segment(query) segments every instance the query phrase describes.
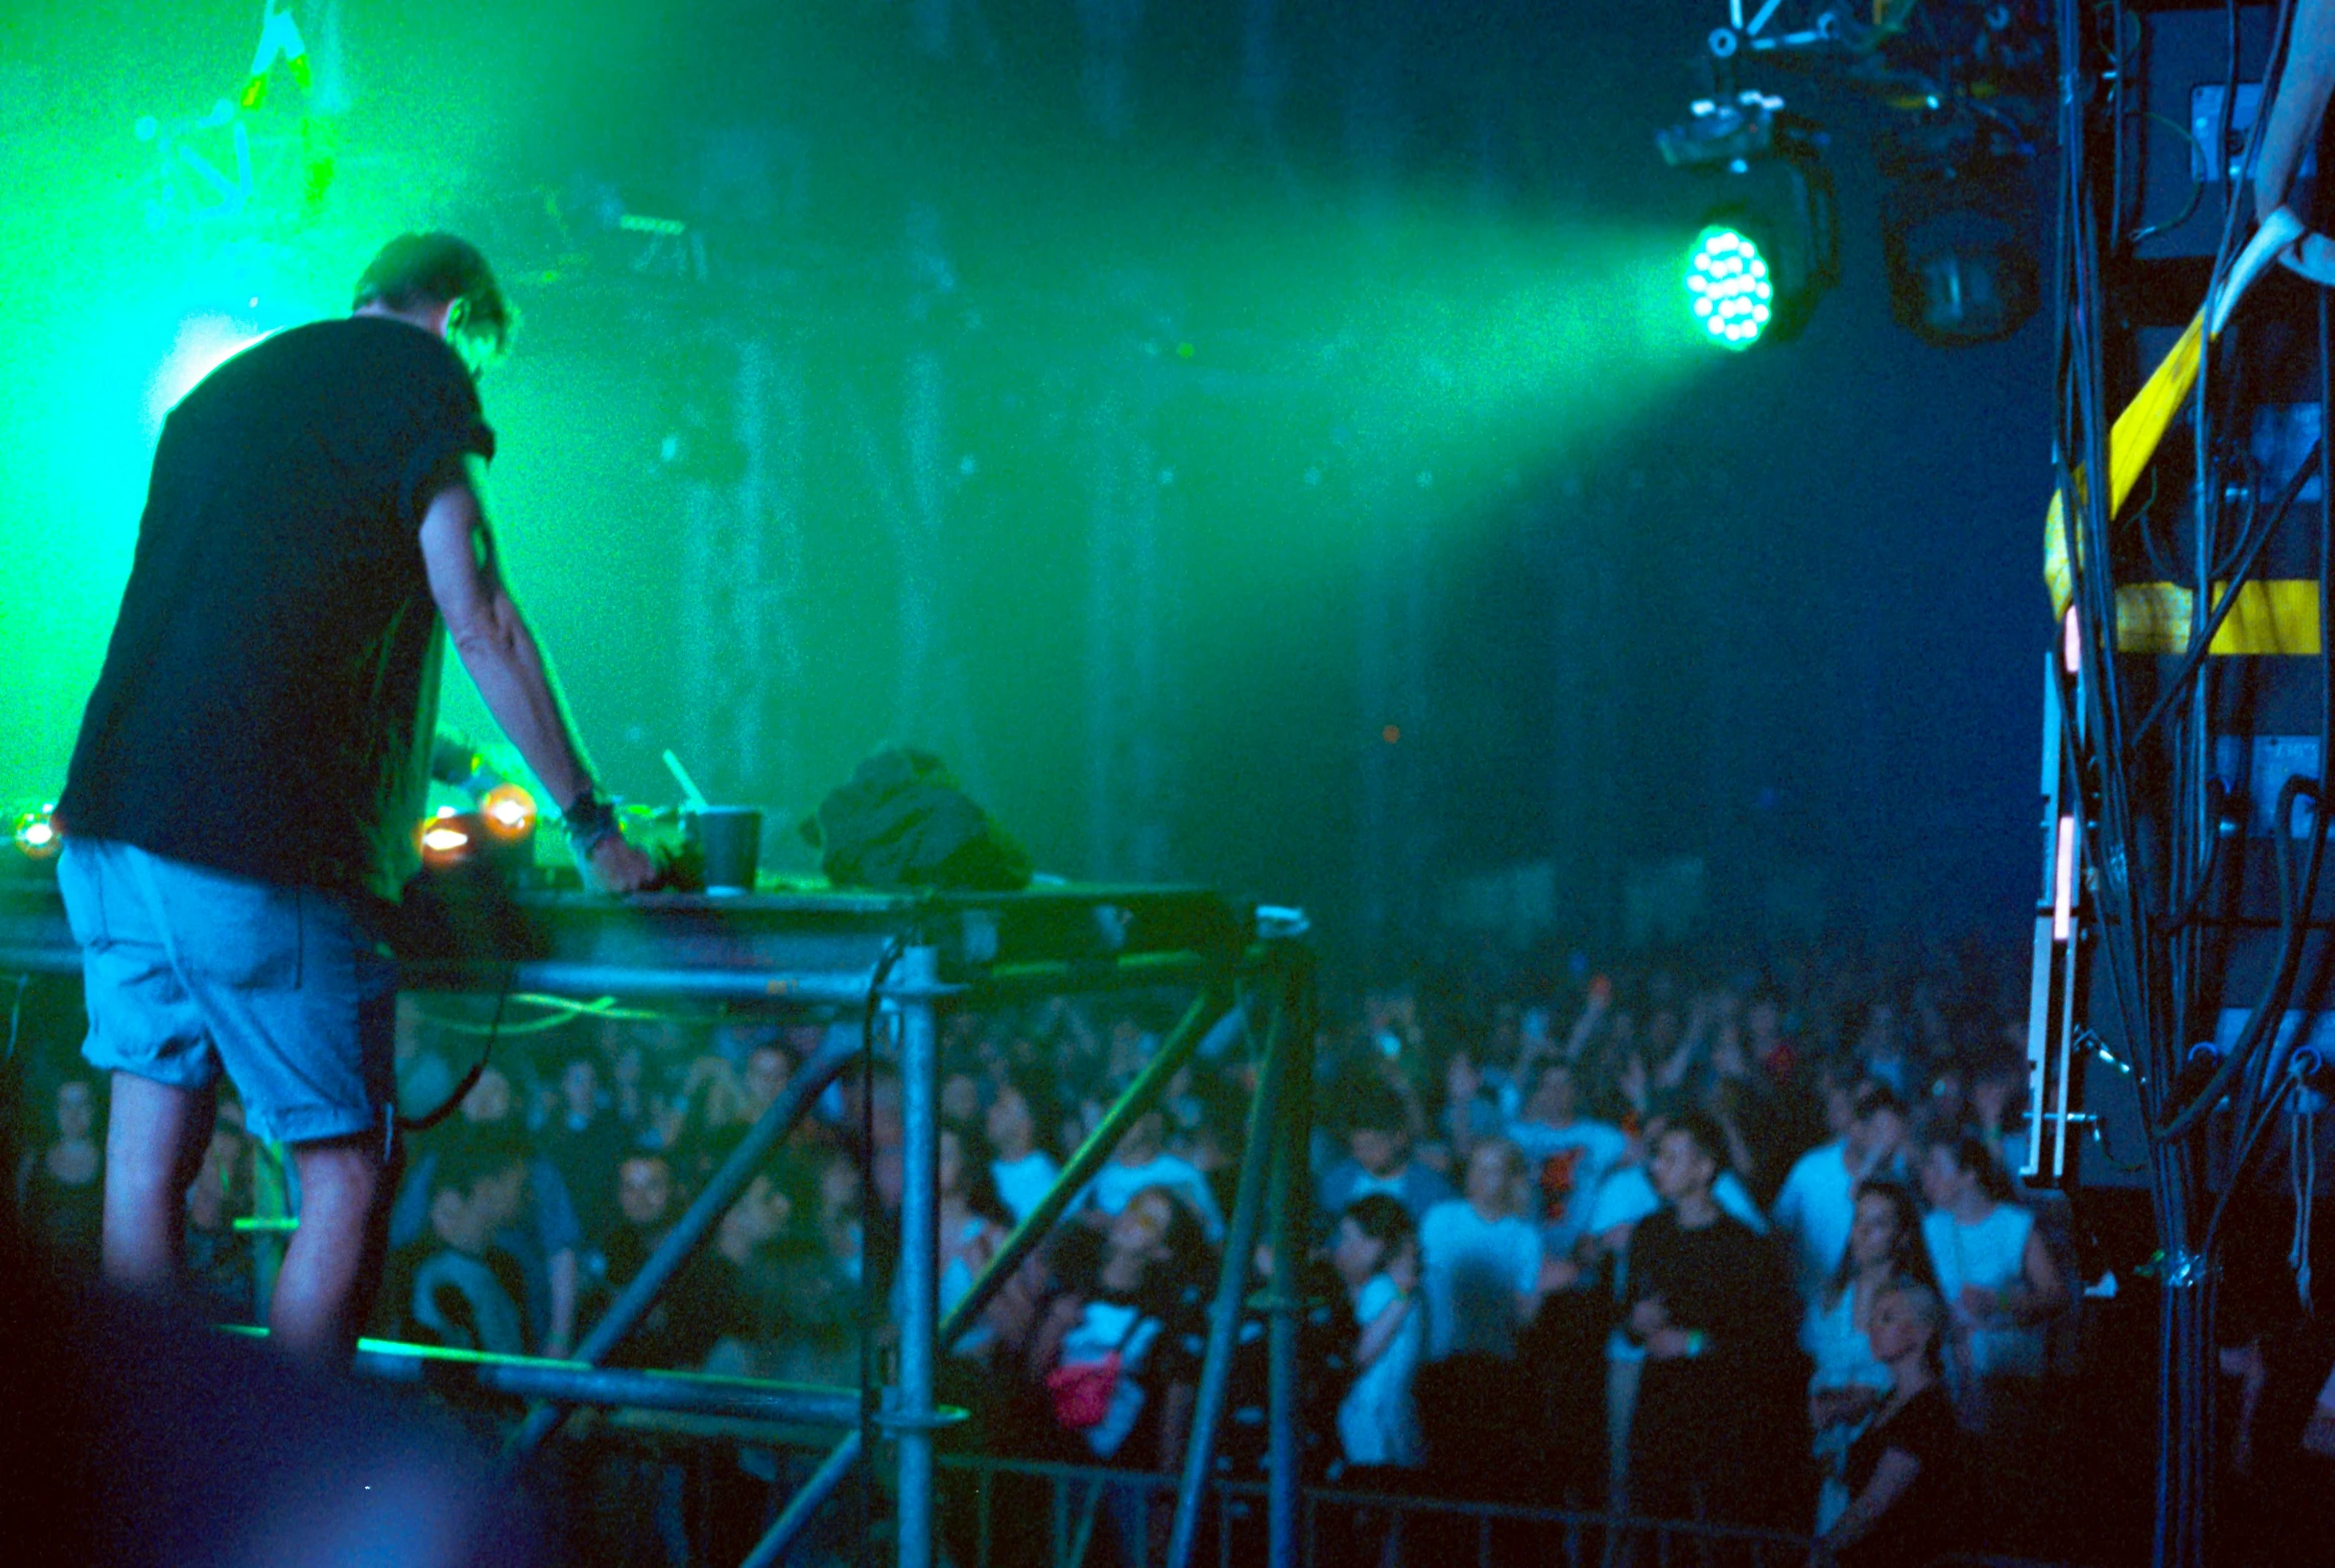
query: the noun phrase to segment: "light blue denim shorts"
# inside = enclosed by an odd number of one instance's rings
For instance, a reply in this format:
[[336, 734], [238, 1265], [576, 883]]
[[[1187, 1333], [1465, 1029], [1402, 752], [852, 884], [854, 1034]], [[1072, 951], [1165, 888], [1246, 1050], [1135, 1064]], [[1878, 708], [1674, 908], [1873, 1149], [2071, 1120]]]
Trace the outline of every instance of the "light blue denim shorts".
[[250, 1129], [263, 1138], [295, 1143], [382, 1129], [394, 1106], [395, 965], [351, 901], [325, 891], [263, 882], [174, 860], [120, 842], [69, 836], [57, 869], [69, 923], [83, 954], [89, 1032], [82, 1053], [91, 1066], [198, 1093], [213, 1088], [223, 1072], [241, 1096]]

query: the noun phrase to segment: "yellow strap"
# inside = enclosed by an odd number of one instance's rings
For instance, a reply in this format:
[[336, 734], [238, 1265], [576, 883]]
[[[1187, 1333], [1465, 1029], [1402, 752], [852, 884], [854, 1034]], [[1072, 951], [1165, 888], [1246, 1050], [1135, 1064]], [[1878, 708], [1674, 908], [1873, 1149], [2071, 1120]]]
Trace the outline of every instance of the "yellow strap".
[[[2211, 656], [2316, 656], [2322, 650], [2316, 579], [2280, 579], [2246, 582], [2208, 648]], [[2146, 655], [2175, 655], [2188, 645], [2192, 608], [2190, 590], [2175, 584], [2159, 582], [2128, 585], [2116, 590], [2119, 652]], [[2216, 600], [2226, 585], [2215, 584]]]
[[[2113, 426], [2110, 441], [2111, 474], [2110, 518], [2116, 518], [2195, 384], [2205, 317], [2199, 312]], [[2064, 617], [2073, 597], [2073, 573], [2069, 541], [2060, 494], [2054, 493], [2047, 513], [2044, 569], [2056, 617]], [[2072, 487], [2080, 501], [2084, 496], [2086, 479], [2081, 467], [2072, 473]], [[2120, 589], [2120, 647], [2124, 614]]]

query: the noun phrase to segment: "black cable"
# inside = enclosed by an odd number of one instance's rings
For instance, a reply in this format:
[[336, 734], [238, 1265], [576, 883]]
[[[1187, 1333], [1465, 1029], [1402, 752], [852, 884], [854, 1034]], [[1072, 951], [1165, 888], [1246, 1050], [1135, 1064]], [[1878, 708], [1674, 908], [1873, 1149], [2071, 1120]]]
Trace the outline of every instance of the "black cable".
[[[2221, 861], [2223, 834], [2215, 829], [2207, 835], [2206, 854], [2196, 873], [2194, 884], [2180, 908], [2166, 923], [2162, 931], [2168, 936], [2176, 936], [2183, 932], [2195, 918], [2210, 892]], [[2212, 781], [2207, 780], [2208, 797], [2207, 814], [2215, 819], [2216, 828], [2221, 807], [2213, 799]]]
[[2181, 664], [2170, 677], [2153, 707], [2133, 732], [2133, 744], [2139, 744], [2160, 724], [2207, 658], [2214, 637], [2234, 607], [2260, 553], [2327, 453], [2324, 437], [2317, 439], [2282, 489], [2267, 518], [2242, 547], [2228, 577], [2226, 589], [2215, 599], [2210, 614], [2183, 652]]
[[2073, 0], [2063, 0], [2057, 11], [2061, 65], [2060, 284], [2057, 383], [2062, 392], [2054, 443], [2084, 674], [2078, 685], [2084, 711], [2067, 715], [2070, 755], [2081, 763], [2079, 736], [2089, 741], [2099, 766], [2091, 776], [2098, 790], [2098, 808], [2075, 812], [2087, 839], [2087, 865], [2099, 868], [2099, 934], [2116, 1004], [2130, 1039], [2149, 1040], [2136, 1007], [2147, 994], [2146, 973], [2122, 867], [2129, 863], [2123, 840], [2128, 818], [2115, 646], [2115, 604], [2109, 570], [2102, 487], [2110, 470], [2100, 389], [2100, 349], [2092, 334], [2100, 291], [2088, 259], [2097, 246], [2085, 165], [2084, 32]]
[[2230, 1170], [2228, 1182], [2216, 1203], [2204, 1232], [2199, 1253], [2210, 1265], [2225, 1214], [2244, 1179], [2246, 1166], [2262, 1134], [2275, 1119], [2279, 1107], [2298, 1083], [2298, 1076], [2291, 1070], [2278, 1075], [2279, 1081], [2268, 1101], [2241, 1135]]
[[[2307, 914], [2315, 892], [2327, 818], [2318, 784], [2298, 774], [2289, 778], [2280, 792], [2272, 825], [2281, 896], [2279, 956], [2267, 986], [2236, 1041], [2192, 1100], [2150, 1131], [2154, 1141], [2177, 1140], [2195, 1127], [2227, 1092], [2230, 1083], [2265, 1041], [2273, 1037], [2292, 989], [2296, 968], [2307, 932]], [[2294, 884], [2289, 823], [2294, 802], [2307, 793], [2313, 800], [2313, 823], [2299, 890]]]
[[[2268, 997], [2250, 1017], [2240, 1039], [2208, 1087], [2215, 1095], [2231, 1081], [2242, 1061], [2274, 1037], [2293, 990], [2309, 928], [2328, 829], [2325, 786], [2297, 776], [2282, 789], [2273, 825], [2283, 904], [2288, 890], [2284, 876], [2291, 853], [2290, 816], [2292, 800], [2307, 792], [2313, 799], [2313, 820], [2298, 907], [2290, 918], [2282, 906], [2280, 967], [2273, 977], [2274, 1002]], [[2325, 633], [2335, 589], [2329, 578], [2335, 562], [2335, 490], [2329, 487], [2335, 458], [2323, 440], [2315, 450], [2322, 488], [2319, 540], [2318, 609], [2322, 628], [2319, 757], [2322, 780], [2330, 753], [2335, 750], [2335, 658], [2327, 648]], [[2335, 409], [2335, 346], [2326, 291], [2320, 290], [2316, 300], [2322, 426]], [[2212, 1103], [2202, 1097], [2176, 1119], [2185, 1131]]]
[[[2192, 180], [2190, 192], [2186, 202], [2177, 215], [2158, 223], [2145, 226], [2126, 237], [2125, 244], [2129, 249], [2158, 234], [2179, 228], [2193, 216], [2201, 200], [2206, 180]], [[2205, 151], [2184, 126], [2169, 117], [2153, 112], [2145, 112], [2143, 119], [2156, 121], [2173, 130], [2194, 150], [2197, 161], [2208, 166]]]
[[2099, 1148], [2102, 1159], [2111, 1168], [2128, 1176], [2149, 1170], [2149, 1161], [2145, 1152], [2141, 1159], [2129, 1162], [2118, 1157], [2107, 1136], [2105, 1120], [2095, 1118], [2091, 1124], [2092, 1135]]
[[430, 1130], [446, 1119], [478, 1084], [490, 1064], [516, 972], [516, 964], [507, 964], [502, 983], [498, 992], [496, 1005], [481, 1052], [469, 1070], [439, 1105], [421, 1116], [397, 1115], [396, 1124], [400, 1130], [417, 1133]]

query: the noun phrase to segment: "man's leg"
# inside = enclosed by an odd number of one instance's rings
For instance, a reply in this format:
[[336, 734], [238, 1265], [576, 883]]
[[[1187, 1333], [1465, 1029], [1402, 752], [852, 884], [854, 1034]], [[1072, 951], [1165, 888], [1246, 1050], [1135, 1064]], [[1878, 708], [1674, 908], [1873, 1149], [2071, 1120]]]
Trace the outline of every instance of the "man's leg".
[[111, 1076], [111, 1107], [107, 1137], [102, 1240], [104, 1276], [115, 1287], [146, 1292], [166, 1292], [175, 1288], [183, 1249], [185, 1198], [208, 1143], [216, 1107], [213, 1090], [189, 1091], [117, 1070]]
[[345, 1368], [379, 1279], [392, 1182], [380, 1133], [371, 1132], [292, 1145], [301, 1192], [299, 1222], [279, 1272], [270, 1309], [271, 1340], [282, 1352], [323, 1367]]

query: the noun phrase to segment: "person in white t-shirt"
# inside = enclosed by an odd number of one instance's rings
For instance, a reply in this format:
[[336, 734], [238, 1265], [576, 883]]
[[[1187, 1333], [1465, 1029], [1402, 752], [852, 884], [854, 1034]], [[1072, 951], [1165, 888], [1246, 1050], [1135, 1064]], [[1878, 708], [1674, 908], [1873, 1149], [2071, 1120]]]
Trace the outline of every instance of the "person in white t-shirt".
[[1921, 1187], [1933, 1207], [1922, 1223], [1922, 1233], [1948, 1315], [1948, 1389], [1962, 1426], [1977, 1434], [1981, 1484], [1993, 1506], [1993, 1543], [2034, 1556], [2048, 1529], [2052, 1492], [2035, 1478], [2049, 1473], [2051, 1403], [2044, 1397], [2048, 1322], [2069, 1306], [2070, 1294], [2030, 1211], [2017, 1201], [2011, 1179], [1984, 1135], [1966, 1130], [1930, 1143], [1920, 1162]]
[[1351, 1466], [1415, 1466], [1421, 1462], [1421, 1444], [1412, 1385], [1425, 1342], [1425, 1319], [1417, 1301], [1418, 1257], [1414, 1222], [1398, 1198], [1380, 1192], [1357, 1199], [1338, 1220], [1329, 1259], [1347, 1290], [1359, 1331], [1352, 1360], [1358, 1375], [1339, 1406], [1336, 1419], [1344, 1461]]
[[1467, 1166], [1465, 1196], [1436, 1205], [1421, 1224], [1420, 1237], [1424, 1289], [1428, 1311], [1428, 1360], [1439, 1361], [1465, 1352], [1512, 1360], [1519, 1330], [1538, 1310], [1543, 1254], [1539, 1231], [1524, 1218], [1526, 1172], [1520, 1151], [1503, 1137], [1478, 1143]]
[[1983, 1136], [1968, 1131], [1929, 1144], [1919, 1167], [1924, 1194], [1933, 1206], [1922, 1222], [1922, 1234], [1950, 1316], [1950, 1368], [1957, 1408], [1971, 1428], [1986, 1431], [2032, 1403], [2032, 1389], [2045, 1371], [2045, 1325], [2069, 1304], [2069, 1294], [2031, 1213], [2015, 1201], [2011, 1181]]
[[1317, 1184], [1317, 1206], [1325, 1222], [1335, 1221], [1357, 1198], [1380, 1192], [1400, 1200], [1416, 1224], [1434, 1205], [1455, 1195], [1448, 1180], [1413, 1156], [1406, 1104], [1394, 1089], [1381, 1080], [1373, 1079], [1356, 1084], [1341, 1098], [1347, 1128], [1348, 1155], [1323, 1171]]
[[1199, 1219], [1209, 1245], [1220, 1246], [1225, 1232], [1222, 1212], [1203, 1174], [1190, 1163], [1164, 1150], [1165, 1122], [1161, 1112], [1154, 1110], [1141, 1115], [1125, 1133], [1112, 1158], [1085, 1187], [1073, 1206], [1094, 1223], [1103, 1224], [1122, 1211], [1136, 1194], [1150, 1187], [1167, 1187]]
[[1772, 1210], [1773, 1227], [1787, 1239], [1802, 1301], [1813, 1302], [1823, 1294], [1843, 1256], [1854, 1217], [1853, 1191], [1864, 1179], [1898, 1174], [1905, 1131], [1904, 1109], [1894, 1091], [1878, 1080], [1866, 1080], [1852, 1093], [1848, 1123], [1839, 1138], [1812, 1149], [1792, 1165]]
[[1031, 1090], [1010, 1079], [995, 1090], [983, 1114], [983, 1126], [990, 1144], [991, 1170], [998, 1194], [1017, 1225], [1026, 1218], [1051, 1189], [1059, 1173], [1059, 1165], [1042, 1146]]
[[1629, 1142], [1620, 1128], [1578, 1114], [1573, 1068], [1566, 1062], [1554, 1061], [1541, 1066], [1529, 1098], [1520, 1102], [1505, 1130], [1523, 1157], [1539, 1202], [1543, 1247], [1551, 1257], [1569, 1258], [1585, 1233], [1591, 1204], [1606, 1172], [1626, 1158]]

